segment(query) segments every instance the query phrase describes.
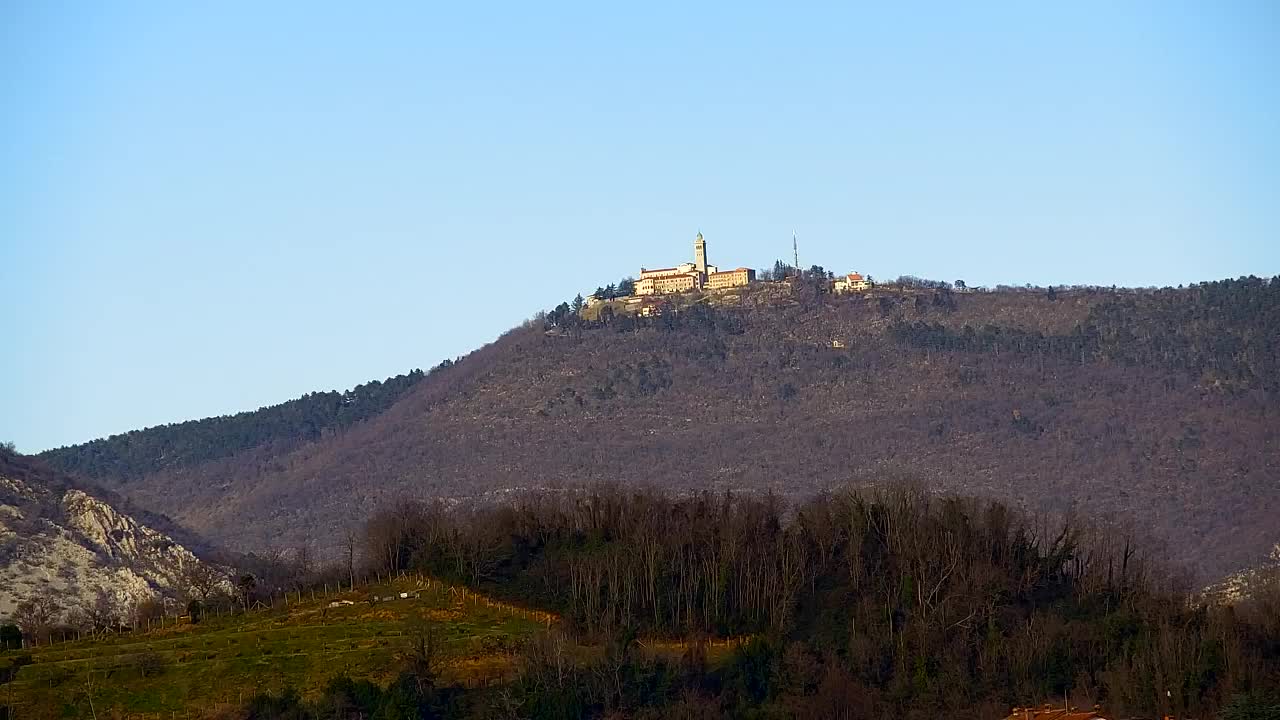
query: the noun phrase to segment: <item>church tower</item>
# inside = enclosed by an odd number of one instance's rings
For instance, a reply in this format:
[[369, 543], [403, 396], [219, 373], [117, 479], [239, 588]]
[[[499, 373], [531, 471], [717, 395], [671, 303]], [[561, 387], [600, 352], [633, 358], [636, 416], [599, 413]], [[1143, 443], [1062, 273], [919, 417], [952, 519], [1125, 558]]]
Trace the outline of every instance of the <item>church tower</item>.
[[708, 269], [706, 253], [706, 243], [700, 231], [699, 231], [695, 239], [694, 247], [695, 253], [695, 266], [701, 277], [705, 281]]

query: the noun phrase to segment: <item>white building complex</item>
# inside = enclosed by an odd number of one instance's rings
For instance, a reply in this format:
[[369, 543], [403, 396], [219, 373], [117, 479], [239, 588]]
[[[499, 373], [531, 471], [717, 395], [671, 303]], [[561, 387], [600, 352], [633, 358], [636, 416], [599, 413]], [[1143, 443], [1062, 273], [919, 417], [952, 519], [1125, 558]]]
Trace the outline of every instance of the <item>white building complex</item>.
[[715, 265], [708, 265], [706, 241], [699, 231], [694, 242], [695, 262], [681, 264], [675, 267], [649, 270], [642, 267], [633, 292], [638, 296], [677, 293], [695, 290], [718, 290], [746, 285], [755, 280], [755, 271], [744, 267], [721, 272]]

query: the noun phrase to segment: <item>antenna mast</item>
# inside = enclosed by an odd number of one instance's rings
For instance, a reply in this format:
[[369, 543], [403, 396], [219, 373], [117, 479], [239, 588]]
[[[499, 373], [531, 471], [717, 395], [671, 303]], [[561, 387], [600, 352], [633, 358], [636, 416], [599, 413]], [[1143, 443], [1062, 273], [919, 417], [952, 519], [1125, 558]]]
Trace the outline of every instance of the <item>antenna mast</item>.
[[794, 265], [797, 276], [800, 274], [800, 266], [798, 256], [798, 244], [795, 231], [793, 231], [793, 245]]

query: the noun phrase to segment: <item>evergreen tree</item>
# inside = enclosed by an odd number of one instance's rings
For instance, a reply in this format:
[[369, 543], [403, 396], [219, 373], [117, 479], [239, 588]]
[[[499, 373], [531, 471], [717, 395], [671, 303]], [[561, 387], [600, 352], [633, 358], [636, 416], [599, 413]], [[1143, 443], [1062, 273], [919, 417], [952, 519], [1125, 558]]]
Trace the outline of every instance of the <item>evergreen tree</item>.
[[6, 650], [19, 649], [22, 645], [22, 633], [18, 626], [13, 624], [0, 625], [0, 651]]

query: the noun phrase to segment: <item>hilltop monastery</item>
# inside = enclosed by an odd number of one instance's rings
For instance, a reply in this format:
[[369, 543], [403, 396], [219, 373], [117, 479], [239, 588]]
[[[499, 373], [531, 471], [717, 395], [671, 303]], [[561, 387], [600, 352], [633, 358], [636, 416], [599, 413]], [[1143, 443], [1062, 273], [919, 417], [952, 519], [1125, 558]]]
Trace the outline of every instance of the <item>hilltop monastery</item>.
[[[756, 271], [745, 267], [723, 271], [707, 262], [707, 243], [700, 231], [694, 241], [694, 261], [683, 263], [674, 267], [653, 269], [641, 268], [631, 295], [619, 299], [624, 305], [635, 305], [643, 316], [660, 312], [659, 305], [654, 303], [654, 296], [673, 294], [695, 291], [715, 291], [746, 286], [756, 281]], [[873, 286], [870, 280], [855, 272], [836, 278], [828, 284], [828, 290], [837, 294], [847, 294], [869, 290]], [[609, 298], [592, 295], [585, 300], [588, 307], [596, 306]]]
[[694, 262], [682, 264], [671, 268], [652, 269], [641, 268], [634, 290], [636, 296], [654, 295], [685, 292], [695, 290], [717, 290], [747, 285], [755, 280], [755, 270], [743, 267], [722, 272], [715, 265], [708, 265], [706, 241], [699, 231], [694, 242]]

